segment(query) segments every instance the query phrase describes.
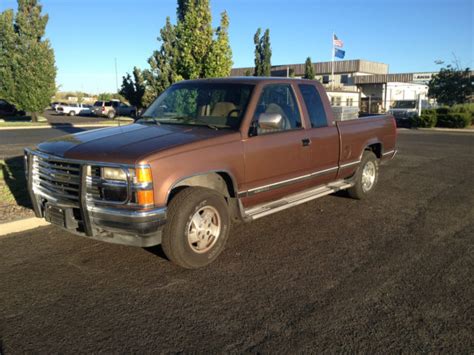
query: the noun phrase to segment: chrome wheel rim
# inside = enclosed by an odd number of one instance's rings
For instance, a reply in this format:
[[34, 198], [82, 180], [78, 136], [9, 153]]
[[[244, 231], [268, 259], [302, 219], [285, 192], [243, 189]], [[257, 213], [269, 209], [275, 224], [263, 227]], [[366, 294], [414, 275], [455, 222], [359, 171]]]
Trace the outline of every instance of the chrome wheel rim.
[[366, 192], [370, 190], [373, 186], [375, 181], [376, 173], [376, 166], [374, 162], [372, 161], [368, 161], [365, 165], [362, 172], [362, 187], [364, 192]]
[[221, 219], [217, 210], [211, 206], [204, 206], [194, 213], [190, 221], [187, 230], [187, 238], [189, 245], [193, 251], [200, 254], [209, 251], [216, 243], [221, 233]]

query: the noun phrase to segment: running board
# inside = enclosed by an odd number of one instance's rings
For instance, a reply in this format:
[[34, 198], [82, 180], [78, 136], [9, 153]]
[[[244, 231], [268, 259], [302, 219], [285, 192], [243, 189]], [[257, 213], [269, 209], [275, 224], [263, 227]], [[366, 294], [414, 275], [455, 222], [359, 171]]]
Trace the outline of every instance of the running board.
[[253, 220], [275, 213], [300, 204], [331, 194], [335, 192], [349, 188], [354, 184], [343, 180], [339, 180], [334, 182], [287, 196], [278, 200], [256, 206], [245, 210], [244, 213], [245, 218]]

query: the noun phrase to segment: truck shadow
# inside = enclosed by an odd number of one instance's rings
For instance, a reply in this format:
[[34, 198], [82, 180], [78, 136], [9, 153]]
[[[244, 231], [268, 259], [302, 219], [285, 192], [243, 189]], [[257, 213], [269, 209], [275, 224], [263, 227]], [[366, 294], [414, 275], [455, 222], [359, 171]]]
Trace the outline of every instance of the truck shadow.
[[[8, 158], [3, 161], [0, 161], [0, 167], [1, 171], [0, 178], [0, 189], [4, 184], [8, 191], [4, 192], [8, 195], [6, 196], [0, 195], [8, 200], [0, 202], [8, 202], [9, 197], [13, 197], [17, 205], [31, 209], [32, 207], [28, 194], [24, 165], [24, 160], [23, 156], [15, 156], [17, 157]], [[9, 192], [11, 196], [8, 196]]]
[[161, 245], [157, 245], [157, 246], [142, 248], [145, 250], [150, 253], [163, 259], [169, 261], [163, 250]]

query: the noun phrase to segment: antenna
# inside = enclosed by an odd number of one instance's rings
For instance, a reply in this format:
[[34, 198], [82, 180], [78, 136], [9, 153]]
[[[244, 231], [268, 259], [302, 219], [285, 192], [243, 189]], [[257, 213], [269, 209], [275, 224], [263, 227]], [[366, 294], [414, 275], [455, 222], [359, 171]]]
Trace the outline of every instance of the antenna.
[[118, 79], [117, 64], [117, 59], [115, 56], [114, 60], [115, 58], [115, 73], [116, 89], [117, 94], [119, 90], [118, 85]]

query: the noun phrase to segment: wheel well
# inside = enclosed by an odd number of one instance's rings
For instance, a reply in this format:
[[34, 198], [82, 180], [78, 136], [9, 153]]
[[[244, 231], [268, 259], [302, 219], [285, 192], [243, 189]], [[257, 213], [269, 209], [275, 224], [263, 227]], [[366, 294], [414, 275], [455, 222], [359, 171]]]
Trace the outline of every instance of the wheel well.
[[373, 143], [375, 144], [371, 144], [366, 147], [365, 150], [372, 151], [376, 156], [376, 157], [380, 159], [382, 156], [382, 144], [380, 143]]
[[227, 198], [232, 198], [236, 197], [236, 193], [233, 181], [231, 177], [228, 173], [224, 172], [212, 172], [210, 173], [202, 174], [189, 177], [181, 180], [174, 185], [171, 190], [168, 196], [167, 203], [169, 203], [176, 194], [183, 189], [189, 187], [202, 187], [211, 189], [217, 191], [223, 195]]

